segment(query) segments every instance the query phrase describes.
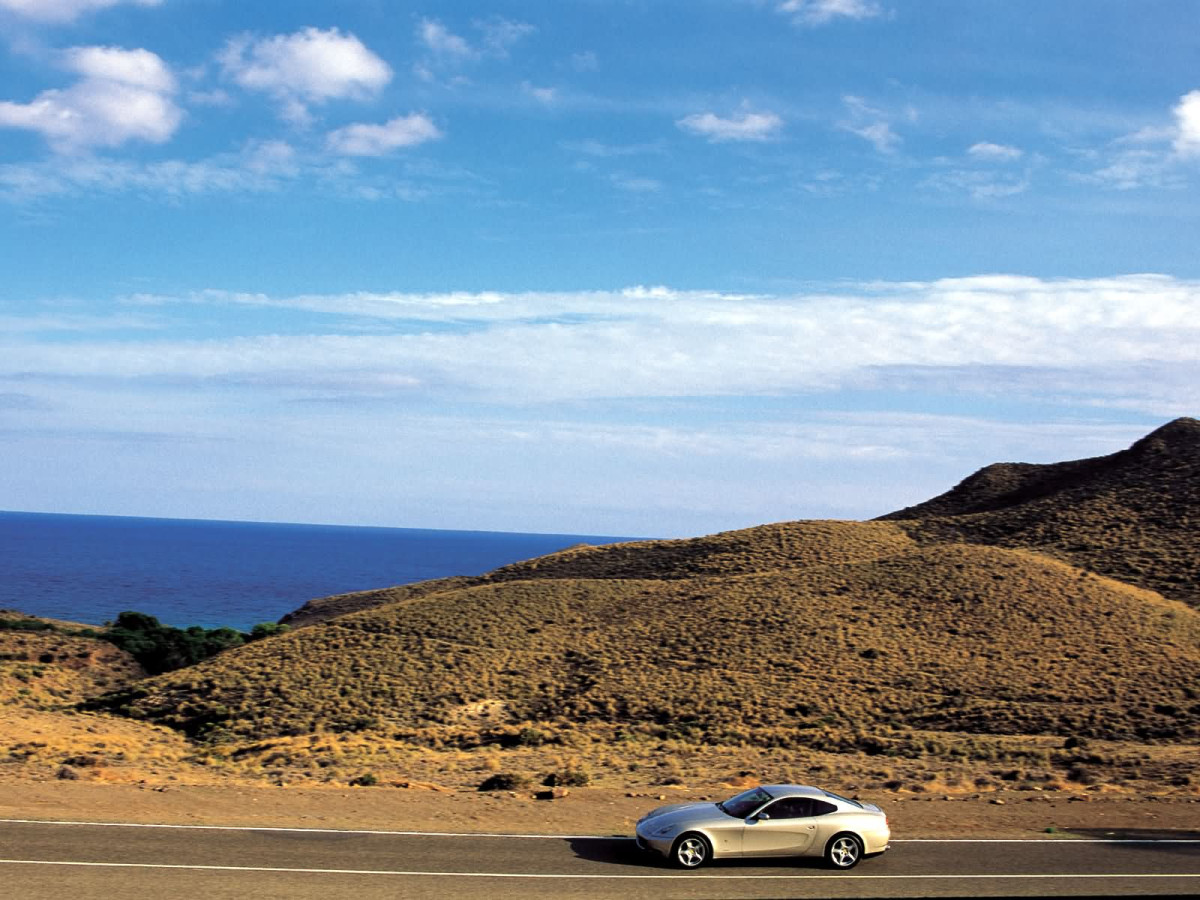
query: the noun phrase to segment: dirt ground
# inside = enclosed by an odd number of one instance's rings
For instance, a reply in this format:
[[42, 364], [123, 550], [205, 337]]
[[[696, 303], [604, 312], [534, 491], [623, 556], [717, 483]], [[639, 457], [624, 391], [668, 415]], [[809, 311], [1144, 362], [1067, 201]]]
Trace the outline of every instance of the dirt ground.
[[[430, 787], [275, 787], [216, 785], [111, 784], [46, 781], [4, 784], [0, 792], [0, 818], [51, 821], [116, 822], [378, 830], [596, 835], [630, 834], [639, 815], [661, 803], [726, 797], [737, 790], [670, 790], [652, 793], [581, 787], [556, 800], [538, 800], [529, 792], [482, 792]], [[947, 795], [875, 797], [888, 814], [894, 838], [1030, 838], [1058, 834], [1064, 838], [1152, 836], [1200, 838], [1200, 798], [1115, 796], [1095, 792], [1052, 796], [1022, 792], [1000, 792], [983, 796], [947, 799]]]

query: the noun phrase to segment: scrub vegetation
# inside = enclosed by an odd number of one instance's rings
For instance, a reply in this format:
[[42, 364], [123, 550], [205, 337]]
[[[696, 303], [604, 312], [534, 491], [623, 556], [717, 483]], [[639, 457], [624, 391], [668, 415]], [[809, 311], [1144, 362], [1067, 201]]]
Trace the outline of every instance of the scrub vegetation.
[[[1173, 580], [1200, 539], [1190, 505], [1200, 451], [1200, 423], [1181, 419], [1113, 457], [1041, 467], [991, 467], [929, 504], [874, 522], [788, 522], [689, 540], [578, 547], [491, 573], [329, 598], [288, 617], [296, 627], [153, 678], [134, 671], [39, 701], [93, 722], [140, 723], [185, 742], [188, 777], [254, 776], [282, 783], [325, 782], [383, 785], [417, 781], [506, 790], [508, 784], [674, 787], [697, 781], [815, 780], [827, 785], [920, 793], [994, 790], [1195, 790], [1192, 780], [1200, 731], [1200, 612], [1193, 606], [1195, 582]], [[8, 632], [5, 640], [67, 640], [30, 632]], [[1131, 570], [1136, 557], [1140, 577], [1107, 577]], [[1119, 535], [1142, 535], [1126, 548]]]

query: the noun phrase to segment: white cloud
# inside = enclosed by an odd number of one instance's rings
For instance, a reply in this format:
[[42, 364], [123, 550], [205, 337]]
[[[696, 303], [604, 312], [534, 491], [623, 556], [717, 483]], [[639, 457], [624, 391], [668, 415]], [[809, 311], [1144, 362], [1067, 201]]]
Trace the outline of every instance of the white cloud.
[[330, 151], [341, 155], [360, 156], [382, 156], [397, 148], [414, 146], [442, 137], [442, 133], [426, 114], [414, 113], [409, 115], [395, 118], [381, 125], [373, 124], [355, 124], [338, 129], [329, 134], [327, 142]]
[[986, 161], [1001, 162], [1008, 162], [1022, 158], [1023, 151], [1016, 147], [988, 142], [980, 142], [971, 146], [967, 152], [973, 158]]
[[557, 98], [557, 89], [552, 87], [538, 87], [528, 82], [525, 82], [521, 85], [524, 92], [535, 99], [542, 104], [549, 105], [553, 104]]
[[1177, 154], [1185, 157], [1200, 156], [1200, 90], [1194, 90], [1183, 96], [1173, 111], [1177, 125], [1177, 131], [1174, 142], [1174, 148]]
[[437, 20], [425, 19], [419, 23], [417, 30], [419, 39], [430, 52], [438, 56], [454, 59], [471, 59], [478, 56], [478, 52], [468, 43], [466, 39], [452, 32]]
[[219, 56], [225, 74], [244, 88], [268, 93], [282, 103], [284, 118], [306, 125], [311, 119], [308, 106], [339, 99], [364, 99], [376, 95], [392, 78], [392, 69], [352, 34], [344, 34], [335, 28], [324, 30], [310, 27], [291, 34], [258, 39], [243, 35], [229, 41]]
[[462, 36], [452, 31], [436, 19], [423, 18], [417, 27], [417, 37], [428, 51], [445, 62], [460, 62], [479, 59], [484, 56], [501, 59], [507, 58], [512, 47], [527, 36], [535, 32], [536, 28], [532, 25], [498, 17], [486, 20], [477, 20], [472, 24], [479, 33], [479, 46], [474, 45]]
[[132, 191], [174, 198], [211, 193], [268, 191], [301, 174], [302, 168], [296, 161], [294, 149], [280, 140], [249, 144], [240, 154], [225, 154], [201, 161], [166, 160], [147, 163], [92, 157], [67, 158], [41, 164], [0, 164], [0, 196], [19, 201], [40, 197], [84, 192], [112, 194]]
[[599, 70], [599, 60], [597, 54], [593, 51], [585, 51], [572, 54], [570, 61], [572, 67], [578, 72], [594, 72]]
[[1121, 149], [1107, 160], [1107, 164], [1090, 173], [1074, 175], [1074, 180], [1122, 191], [1127, 191], [1145, 188], [1181, 188], [1184, 184], [1182, 177], [1172, 164], [1173, 160], [1160, 150], [1136, 149]]
[[578, 141], [571, 141], [565, 142], [561, 145], [564, 149], [591, 157], [605, 158], [610, 157], [620, 157], [649, 154], [656, 155], [661, 155], [665, 153], [665, 147], [663, 143], [658, 141], [650, 143], [621, 145], [609, 144], [591, 138]]
[[712, 142], [741, 141], [764, 141], [774, 136], [783, 127], [783, 120], [774, 113], [757, 113], [747, 112], [724, 119], [711, 112], [707, 112], [688, 116], [676, 121], [676, 125], [680, 128], [694, 134], [705, 137]]
[[870, 142], [879, 153], [891, 153], [896, 150], [901, 140], [892, 130], [889, 124], [884, 122], [879, 122], [861, 126], [847, 125], [843, 126], [846, 130]]
[[[14, 484], [25, 490], [49, 469], [67, 496], [108, 483], [115, 498], [132, 494], [112, 476], [114, 461], [130, 467], [129, 486], [152, 480], [156, 496], [186, 496], [184, 513], [229, 517], [231, 507], [212, 506], [212, 483], [225, 484], [253, 519], [292, 489], [314, 509], [376, 509], [381, 522], [434, 527], [511, 527], [519, 509], [524, 530], [656, 533], [667, 527], [700, 531], [809, 515], [874, 516], [931, 496], [982, 465], [1007, 458], [1043, 462], [1111, 453], [1148, 431], [1145, 420], [1193, 414], [1200, 406], [1200, 282], [1150, 275], [1073, 280], [996, 275], [925, 282], [845, 285], [834, 291], [772, 296], [647, 288], [569, 293], [358, 293], [277, 297], [214, 291], [179, 297], [129, 297], [133, 318], [158, 327], [134, 333], [84, 323], [69, 343], [43, 330], [58, 326], [34, 309], [0, 323], [0, 403], [21, 407], [20, 430], [8, 429]], [[939, 397], [978, 412], [970, 418], [905, 412]], [[304, 333], [264, 334], [257, 330], [291, 310], [303, 312]], [[620, 527], [579, 526], [560, 517], [611, 515]], [[860, 413], [828, 412], [856, 391], [871, 407]], [[172, 443], [179, 453], [137, 454], [146, 436]], [[217, 319], [235, 337], [214, 339], [196, 323]], [[414, 477], [381, 481], [377, 474], [401, 469]], [[1036, 404], [1014, 424], [1011, 411], [1025, 401]], [[273, 519], [315, 520], [300, 509]], [[826, 393], [816, 404], [785, 398]], [[205, 473], [183, 485], [179, 472]], [[441, 519], [451, 506], [462, 521]], [[395, 508], [414, 518], [396, 523]], [[482, 513], [481, 495], [496, 507]]]
[[881, 16], [884, 11], [881, 5], [873, 0], [786, 0], [777, 6], [780, 11], [792, 16], [794, 21], [805, 26], [817, 26], [824, 25], [839, 19], [864, 20]]
[[117, 146], [133, 139], [162, 144], [172, 136], [182, 120], [183, 114], [172, 98], [176, 88], [174, 76], [161, 58], [148, 50], [93, 46], [70, 49], [63, 56], [64, 66], [83, 77], [69, 88], [44, 91], [28, 104], [0, 101], [0, 126], [28, 129], [42, 134], [58, 152], [72, 152], [95, 146]]
[[660, 191], [662, 187], [662, 182], [652, 178], [622, 174], [617, 173], [610, 176], [611, 183], [619, 189], [633, 193], [652, 193]]
[[188, 93], [187, 98], [190, 103], [197, 106], [220, 108], [226, 108], [234, 105], [234, 99], [227, 91], [218, 88], [210, 91], [192, 91]]
[[[871, 106], [858, 96], [848, 95], [843, 98], [850, 118], [838, 124], [841, 129], [856, 135], [871, 143], [879, 153], [888, 154], [895, 152], [901, 142], [901, 138], [893, 131], [884, 112]], [[916, 116], [910, 111], [909, 118]]]
[[502, 58], [507, 57], [510, 50], [514, 45], [537, 30], [534, 25], [498, 18], [475, 22], [476, 27], [481, 31], [483, 44], [491, 56]]
[[1120, 137], [1104, 148], [1084, 151], [1079, 155], [1094, 167], [1091, 171], [1071, 173], [1069, 177], [1074, 181], [1124, 191], [1148, 188], [1161, 189], [1182, 189], [1188, 185], [1188, 163], [1200, 157], [1200, 89], [1183, 95], [1172, 110], [1174, 120], [1171, 124], [1151, 125]]
[[949, 192], [966, 192], [975, 200], [994, 200], [1023, 193], [1029, 189], [1031, 182], [1028, 172], [1020, 175], [1005, 173], [999, 174], [988, 171], [982, 171], [957, 169], [932, 175], [921, 183], [921, 187], [930, 187]]
[[84, 13], [107, 8], [125, 3], [131, 3], [138, 6], [151, 7], [160, 5], [163, 0], [0, 0], [0, 9], [6, 9], [18, 15], [37, 21], [51, 23], [60, 23], [71, 22]]
[[[346, 392], [377, 392], [381, 383], [404, 384], [406, 392], [442, 398], [473, 398], [506, 404], [618, 397], [708, 397], [862, 389], [900, 391], [927, 387], [936, 373], [946, 392], [985, 397], [1027, 392], [1044, 400], [1044, 384], [1076, 405], [1114, 406], [1154, 411], [1196, 409], [1200, 401], [1200, 369], [1194, 349], [1200, 342], [1200, 283], [1149, 274], [1105, 279], [1051, 280], [1012, 276], [982, 276], [929, 282], [868, 284], [834, 293], [787, 296], [747, 296], [641, 287], [620, 292], [305, 295], [285, 298], [213, 292], [182, 298], [136, 298], [166, 308], [173, 302], [293, 309], [331, 316], [327, 333], [195, 341], [181, 335], [150, 341], [94, 341], [64, 345], [11, 340], [0, 346], [0, 376], [30, 375], [149, 379], [213, 378], [261, 385], [323, 383], [334, 377]], [[369, 334], [346, 324], [353, 319], [376, 323]]]

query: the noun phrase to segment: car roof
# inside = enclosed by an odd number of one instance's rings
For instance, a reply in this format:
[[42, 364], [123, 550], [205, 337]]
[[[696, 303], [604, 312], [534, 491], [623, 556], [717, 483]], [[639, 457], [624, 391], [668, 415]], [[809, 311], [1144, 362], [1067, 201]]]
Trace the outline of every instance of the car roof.
[[775, 784], [773, 785], [762, 785], [763, 789], [774, 798], [798, 796], [817, 797], [827, 797], [826, 791], [812, 786], [788, 784]]

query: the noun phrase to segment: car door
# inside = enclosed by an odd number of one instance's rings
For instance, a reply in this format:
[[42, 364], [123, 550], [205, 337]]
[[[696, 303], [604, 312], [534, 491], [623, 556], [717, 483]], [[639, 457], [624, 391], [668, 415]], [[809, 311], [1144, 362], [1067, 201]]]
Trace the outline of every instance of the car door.
[[800, 797], [790, 797], [777, 800], [760, 810], [746, 822], [743, 832], [743, 856], [793, 856], [805, 853], [813, 843], [818, 825], [811, 814], [812, 799]]

